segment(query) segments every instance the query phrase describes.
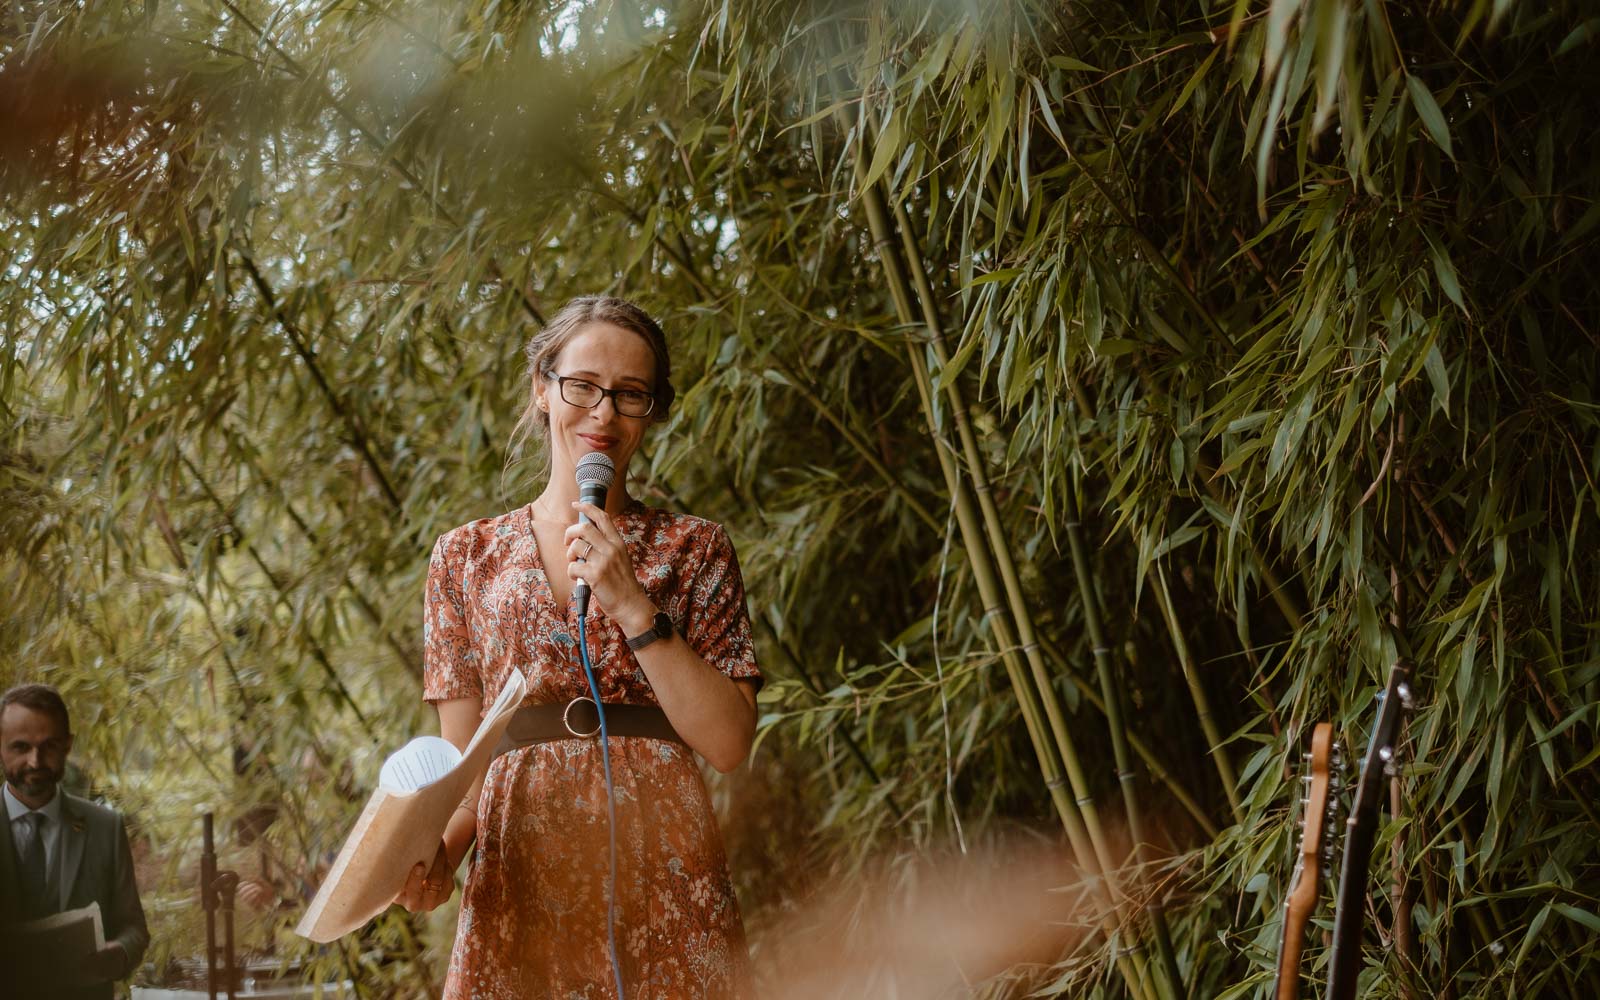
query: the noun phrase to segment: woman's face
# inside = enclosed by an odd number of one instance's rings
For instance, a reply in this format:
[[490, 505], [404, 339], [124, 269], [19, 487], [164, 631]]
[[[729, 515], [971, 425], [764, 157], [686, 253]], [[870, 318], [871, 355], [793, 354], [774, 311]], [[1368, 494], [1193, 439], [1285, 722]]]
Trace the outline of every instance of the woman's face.
[[[653, 417], [632, 417], [617, 413], [614, 397], [606, 396], [591, 409], [565, 402], [555, 379], [541, 379], [536, 388], [541, 407], [549, 416], [549, 442], [553, 475], [570, 475], [581, 455], [597, 451], [606, 453], [617, 468], [619, 485], [629, 461]], [[637, 333], [606, 323], [592, 323], [579, 330], [556, 356], [553, 375], [581, 379], [606, 389], [629, 389], [648, 392], [654, 391], [654, 357], [646, 340]]]

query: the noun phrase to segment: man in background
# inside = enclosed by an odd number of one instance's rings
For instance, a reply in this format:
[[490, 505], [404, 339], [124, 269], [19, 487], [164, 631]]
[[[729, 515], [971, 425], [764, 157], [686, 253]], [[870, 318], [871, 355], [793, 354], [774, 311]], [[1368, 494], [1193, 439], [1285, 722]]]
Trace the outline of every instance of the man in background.
[[52, 1000], [111, 1000], [114, 981], [127, 977], [142, 958], [149, 937], [134, 875], [130, 846], [121, 816], [113, 810], [69, 794], [59, 788], [73, 741], [66, 704], [54, 687], [28, 683], [9, 689], [0, 699], [0, 761], [4, 768], [3, 812], [0, 816], [0, 947], [14, 953], [23, 940], [17, 925], [98, 902], [107, 943], [103, 949], [84, 956], [81, 965], [38, 970], [24, 982], [28, 953], [14, 954], [0, 968], [0, 995], [46, 996]]

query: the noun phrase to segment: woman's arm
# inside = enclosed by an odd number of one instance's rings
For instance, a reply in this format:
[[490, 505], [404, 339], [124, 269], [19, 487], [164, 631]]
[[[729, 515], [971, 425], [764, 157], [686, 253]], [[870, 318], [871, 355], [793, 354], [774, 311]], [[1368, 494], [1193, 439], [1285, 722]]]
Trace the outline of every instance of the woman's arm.
[[[655, 641], [635, 654], [666, 716], [688, 745], [721, 772], [729, 773], [746, 759], [754, 738], [757, 718], [755, 680], [733, 680], [704, 661], [676, 630], [669, 639]], [[651, 628], [658, 609], [641, 592], [639, 601], [609, 616], [629, 636], [640, 635]]]
[[[421, 862], [413, 868], [396, 901], [413, 912], [428, 912], [450, 898], [454, 890], [454, 875], [473, 842], [476, 832], [476, 810], [483, 780], [479, 777], [449, 820], [431, 867], [425, 869]], [[479, 724], [482, 711], [482, 700], [477, 698], [462, 698], [436, 702], [441, 736], [459, 749], [465, 750]]]
[[[756, 717], [754, 680], [736, 681], [709, 664], [676, 632], [666, 640], [659, 639], [635, 653], [664, 713], [687, 744], [721, 772], [731, 772], [744, 761], [754, 740]], [[593, 504], [575, 504], [593, 523], [571, 525], [566, 532], [569, 577], [586, 579], [599, 607], [627, 636], [638, 636], [651, 628], [657, 609], [637, 581], [625, 543], [605, 511]]]
[[[480, 776], [472, 785], [450, 820], [443, 838], [451, 873], [457, 869], [470, 848], [476, 833], [476, 811], [484, 779]], [[483, 709], [481, 700], [473, 697], [436, 702], [442, 737], [464, 752], [480, 724]]]

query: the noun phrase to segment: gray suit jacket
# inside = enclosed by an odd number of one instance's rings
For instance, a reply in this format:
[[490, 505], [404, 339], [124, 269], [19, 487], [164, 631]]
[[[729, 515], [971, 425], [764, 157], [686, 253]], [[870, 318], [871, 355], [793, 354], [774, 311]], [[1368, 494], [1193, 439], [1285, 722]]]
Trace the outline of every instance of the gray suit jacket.
[[[121, 816], [115, 811], [58, 790], [63, 797], [62, 810], [63, 827], [58, 850], [59, 910], [73, 909], [99, 902], [107, 942], [120, 941], [127, 955], [127, 963], [117, 976], [123, 979], [136, 968], [148, 944], [149, 936], [134, 874], [131, 849]], [[0, 929], [19, 922], [20, 885], [10, 823], [4, 821], [4, 810], [0, 808]], [[95, 986], [46, 994], [49, 1000], [111, 1000], [114, 984], [109, 981]], [[0, 972], [0, 994], [13, 995]]]

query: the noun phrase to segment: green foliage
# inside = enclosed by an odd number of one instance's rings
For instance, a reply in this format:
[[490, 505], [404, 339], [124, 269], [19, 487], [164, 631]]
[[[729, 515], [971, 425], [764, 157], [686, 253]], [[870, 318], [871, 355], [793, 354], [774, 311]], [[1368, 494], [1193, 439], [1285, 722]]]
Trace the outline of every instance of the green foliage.
[[[290, 5], [226, 1], [14, 5], [0, 34], [0, 191], [0, 561], [7, 571], [0, 680], [48, 675], [79, 711], [79, 758], [152, 843], [157, 956], [194, 949], [187, 893], [203, 807], [233, 821], [266, 804], [280, 809], [266, 846], [284, 869], [306, 871], [338, 839], [381, 755], [424, 724], [416, 620], [426, 552], [439, 531], [532, 498], [539, 457], [506, 452], [526, 386], [520, 351], [532, 329], [571, 294], [629, 294], [665, 320], [681, 398], [641, 455], [641, 495], [729, 523], [741, 555], [768, 674], [757, 772], [794, 789], [791, 834], [742, 823], [734, 785], [730, 836], [756, 930], [798, 878], [857, 871], [871, 856], [1019, 824], [1058, 835], [1045, 776], [1078, 758], [1103, 819], [1123, 812], [1090, 632], [1103, 630], [1148, 830], [1172, 859], [1158, 865], [1183, 996], [1266, 996], [1289, 871], [1294, 753], [1312, 721], [1331, 718], [1355, 760], [1375, 689], [1396, 656], [1416, 665], [1401, 814], [1381, 829], [1414, 896], [1415, 950], [1369, 950], [1371, 995], [1587, 995], [1596, 992], [1596, 706], [1600, 701], [1600, 490], [1600, 310], [1589, 261], [1600, 220], [1595, 23], [1582, 4], [1499, 0], [1120, 3], [836, 2]], [[451, 925], [389, 916], [367, 940], [318, 959], [386, 992], [426, 993]], [[1128, 988], [1104, 936], [1090, 938], [1052, 972], [1055, 991], [1120, 997]], [[1070, 743], [1023, 723], [1039, 689], [1028, 655], [1068, 714]], [[1069, 553], [1080, 510], [1094, 580], [1087, 610]], [[1017, 578], [991, 603], [979, 569], [1007, 550]], [[1389, 942], [1388, 849], [1374, 858], [1375, 914]], [[969, 532], [957, 509], [981, 480], [994, 518]], [[999, 648], [1030, 622], [1037, 649]]]

